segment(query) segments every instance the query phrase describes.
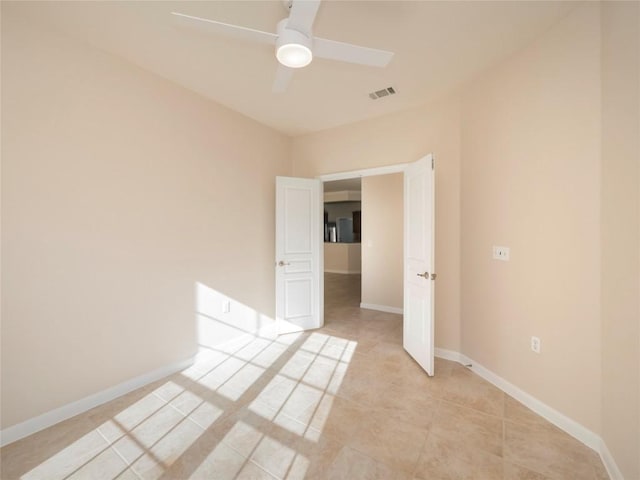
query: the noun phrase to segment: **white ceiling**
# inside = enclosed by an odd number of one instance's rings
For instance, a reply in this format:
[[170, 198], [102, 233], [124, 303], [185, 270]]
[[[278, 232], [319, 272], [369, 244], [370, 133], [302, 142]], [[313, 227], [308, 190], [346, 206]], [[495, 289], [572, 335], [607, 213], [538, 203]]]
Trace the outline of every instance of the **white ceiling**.
[[[287, 15], [281, 1], [237, 1], [153, 1], [69, 2], [63, 1], [2, 3], [3, 10], [8, 9], [107, 51], [287, 134], [296, 135], [324, 129], [422, 105], [450, 91], [479, 72], [527, 44], [576, 6], [577, 2], [557, 1], [323, 1], [314, 24], [314, 35], [326, 38], [396, 52], [388, 68], [380, 69], [317, 59], [309, 66], [296, 72], [288, 91], [283, 94], [272, 94], [271, 89], [277, 62], [272, 47], [194, 31], [178, 26], [169, 12], [176, 11], [275, 33], [276, 22]], [[393, 85], [398, 94], [373, 101], [367, 93]]]

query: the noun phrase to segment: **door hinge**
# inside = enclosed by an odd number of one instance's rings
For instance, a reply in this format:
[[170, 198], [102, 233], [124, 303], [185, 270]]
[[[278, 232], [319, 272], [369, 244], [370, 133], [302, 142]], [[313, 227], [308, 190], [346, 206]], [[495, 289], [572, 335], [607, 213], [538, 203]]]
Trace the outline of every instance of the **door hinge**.
[[432, 170], [436, 169], [435, 168], [435, 159], [436, 158], [432, 157]]

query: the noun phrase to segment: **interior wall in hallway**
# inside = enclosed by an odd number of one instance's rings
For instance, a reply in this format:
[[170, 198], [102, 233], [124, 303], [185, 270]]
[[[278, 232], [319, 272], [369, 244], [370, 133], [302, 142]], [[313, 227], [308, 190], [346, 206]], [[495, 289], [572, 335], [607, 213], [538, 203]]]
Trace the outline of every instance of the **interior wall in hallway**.
[[403, 309], [403, 174], [397, 173], [388, 175], [362, 177], [362, 288], [361, 303]]

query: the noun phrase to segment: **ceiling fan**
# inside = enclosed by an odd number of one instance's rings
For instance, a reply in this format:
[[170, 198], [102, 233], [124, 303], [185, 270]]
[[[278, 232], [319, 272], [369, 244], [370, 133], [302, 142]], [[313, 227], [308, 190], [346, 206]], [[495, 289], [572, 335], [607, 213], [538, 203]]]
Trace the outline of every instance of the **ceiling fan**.
[[279, 63], [273, 86], [274, 93], [281, 93], [286, 90], [296, 69], [307, 66], [315, 57], [375, 67], [386, 67], [395, 53], [316, 37], [312, 36], [312, 28], [321, 0], [282, 0], [290, 15], [278, 22], [275, 33], [266, 32], [176, 12], [171, 12], [180, 22], [190, 27], [195, 27], [208, 32], [231, 36], [245, 40], [275, 45], [277, 59]]

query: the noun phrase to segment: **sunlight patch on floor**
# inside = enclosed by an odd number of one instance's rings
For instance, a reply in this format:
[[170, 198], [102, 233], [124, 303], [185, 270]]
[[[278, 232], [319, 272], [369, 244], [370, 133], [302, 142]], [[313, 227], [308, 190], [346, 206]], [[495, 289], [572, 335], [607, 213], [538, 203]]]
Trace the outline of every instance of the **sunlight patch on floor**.
[[[318, 443], [337, 392], [357, 346], [357, 342], [319, 333], [294, 333], [275, 338], [236, 339], [221, 346], [202, 348], [195, 363], [184, 371], [166, 381], [21, 477], [25, 480], [46, 479], [97, 478], [114, 479], [126, 473], [134, 476], [124, 478], [161, 478], [172, 466], [188, 457], [191, 463], [184, 468], [187, 476], [204, 476], [212, 464], [222, 462], [232, 477], [248, 468], [268, 468], [272, 475], [303, 477], [309, 465], [309, 460], [302, 451], [281, 440], [289, 435], [299, 437], [302, 446], [307, 442]], [[211, 435], [221, 425], [219, 438], [203, 440], [206, 435]]]

